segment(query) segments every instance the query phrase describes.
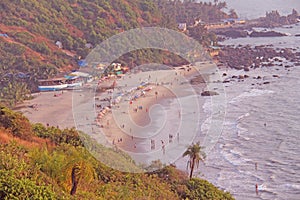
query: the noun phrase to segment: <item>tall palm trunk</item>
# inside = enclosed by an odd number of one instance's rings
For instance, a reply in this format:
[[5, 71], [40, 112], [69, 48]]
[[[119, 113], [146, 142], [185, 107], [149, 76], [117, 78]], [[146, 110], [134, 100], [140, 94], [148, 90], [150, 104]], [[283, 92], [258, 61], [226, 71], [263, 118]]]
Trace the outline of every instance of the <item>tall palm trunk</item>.
[[76, 176], [76, 172], [77, 168], [75, 167], [73, 167], [72, 170], [71, 179], [72, 177], [72, 187], [70, 193], [70, 195], [75, 195], [76, 191], [77, 191], [78, 181]]
[[190, 174], [190, 179], [192, 179], [194, 169], [195, 163], [195, 158], [193, 158], [191, 165], [190, 169], [191, 167]]

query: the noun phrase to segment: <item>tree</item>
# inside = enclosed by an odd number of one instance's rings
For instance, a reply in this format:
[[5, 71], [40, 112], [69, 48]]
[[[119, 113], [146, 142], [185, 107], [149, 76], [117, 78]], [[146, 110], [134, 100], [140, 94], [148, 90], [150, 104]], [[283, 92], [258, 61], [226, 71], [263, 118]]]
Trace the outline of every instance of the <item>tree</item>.
[[73, 147], [69, 147], [68, 151], [69, 150], [71, 154], [71, 158], [68, 159], [68, 162], [66, 166], [64, 171], [66, 176], [64, 177], [67, 179], [65, 183], [67, 188], [70, 188], [70, 195], [74, 195], [76, 194], [79, 183], [84, 182], [88, 187], [88, 184], [92, 182], [95, 178], [96, 177], [96, 173], [94, 167], [93, 167], [95, 163], [93, 159], [88, 153], [85, 149], [78, 147], [76, 149]]
[[190, 168], [190, 179], [192, 179], [192, 177], [195, 166], [195, 164], [198, 169], [199, 165], [199, 162], [204, 160], [206, 156], [204, 152], [202, 151], [203, 147], [200, 146], [200, 142], [195, 143], [197, 144], [193, 144], [189, 146], [187, 150], [183, 153], [183, 157], [188, 156], [189, 156], [189, 160], [187, 164], [187, 168]]
[[232, 18], [236, 18], [234, 19], [238, 18], [238, 16], [234, 9], [230, 9], [229, 12], [229, 17]]

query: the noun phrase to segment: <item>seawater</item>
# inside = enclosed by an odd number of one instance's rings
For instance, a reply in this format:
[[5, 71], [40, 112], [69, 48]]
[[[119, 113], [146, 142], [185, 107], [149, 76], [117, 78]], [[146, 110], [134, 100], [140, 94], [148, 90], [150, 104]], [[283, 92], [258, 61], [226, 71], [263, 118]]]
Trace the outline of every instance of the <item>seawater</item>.
[[[242, 81], [235, 80], [229, 83], [224, 83], [227, 98], [226, 99], [227, 110], [223, 126], [223, 131], [214, 149], [210, 151], [204, 164], [201, 165], [197, 175], [208, 180], [220, 188], [232, 193], [235, 198], [239, 200], [256, 199], [287, 199], [296, 200], [300, 198], [300, 95], [300, 67], [295, 66], [287, 69], [281, 66], [259, 68], [248, 72], [233, 70], [224, 70], [229, 76], [246, 74], [250, 77]], [[249, 38], [226, 41], [225, 44], [252, 44], [252, 46], [259, 44], [263, 44], [267, 45], [271, 41], [275, 41], [274, 48], [281, 47], [293, 48], [297, 51], [299, 48], [298, 38], [292, 35], [284, 39], [279, 44], [279, 38]], [[299, 25], [295, 25], [290, 28], [283, 28], [277, 29], [293, 33], [300, 33], [300, 29]], [[209, 117], [209, 103], [204, 106]], [[255, 186], [257, 183], [259, 191], [256, 195]], [[262, 79], [255, 79], [253, 78], [261, 75]], [[210, 123], [201, 125], [207, 127]], [[262, 84], [267, 81], [271, 83], [267, 84]], [[277, 74], [279, 78], [272, 76]]]

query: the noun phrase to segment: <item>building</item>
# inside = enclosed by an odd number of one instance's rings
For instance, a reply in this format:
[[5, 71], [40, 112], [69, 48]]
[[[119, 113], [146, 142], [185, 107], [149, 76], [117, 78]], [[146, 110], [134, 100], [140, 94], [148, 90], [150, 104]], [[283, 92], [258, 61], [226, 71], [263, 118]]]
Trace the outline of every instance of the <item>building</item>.
[[187, 24], [185, 23], [179, 23], [178, 25], [178, 29], [183, 32], [187, 30]]

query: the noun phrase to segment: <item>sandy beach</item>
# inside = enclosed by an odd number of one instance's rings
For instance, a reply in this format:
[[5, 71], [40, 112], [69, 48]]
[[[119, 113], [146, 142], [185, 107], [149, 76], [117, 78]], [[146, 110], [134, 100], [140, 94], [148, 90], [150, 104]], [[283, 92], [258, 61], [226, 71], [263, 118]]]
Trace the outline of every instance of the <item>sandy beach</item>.
[[[179, 135], [182, 132], [193, 132], [192, 127], [188, 124], [183, 124], [192, 116], [196, 121], [191, 123], [196, 124], [202, 109], [200, 105], [194, 106], [190, 105], [194, 98], [199, 98], [199, 94], [205, 86], [205, 84], [193, 86], [189, 83], [192, 77], [199, 76], [199, 72], [206, 68], [210, 69], [215, 66], [211, 63], [203, 63], [198, 66], [183, 66], [168, 70], [151, 71], [141, 72], [133, 74], [126, 74], [123, 78], [106, 80], [97, 84], [97, 88], [106, 87], [116, 81], [116, 86], [113, 91], [109, 90], [99, 92], [92, 87], [84, 87], [79, 90], [69, 91], [47, 92], [34, 94], [35, 98], [18, 106], [20, 111], [34, 123], [40, 123], [51, 126], [57, 126], [61, 128], [69, 128], [74, 127], [90, 135], [100, 143], [120, 149], [128, 153], [137, 160], [146, 159], [144, 154], [154, 153], [151, 157], [158, 157], [166, 154], [167, 150], [180, 146], [185, 150], [187, 141], [193, 140], [194, 135], [187, 135], [179, 140]], [[110, 98], [112, 100], [120, 95], [119, 101], [110, 106], [106, 100]], [[138, 88], [142, 83], [147, 83], [142, 87]], [[186, 98], [191, 100], [185, 101]]]

